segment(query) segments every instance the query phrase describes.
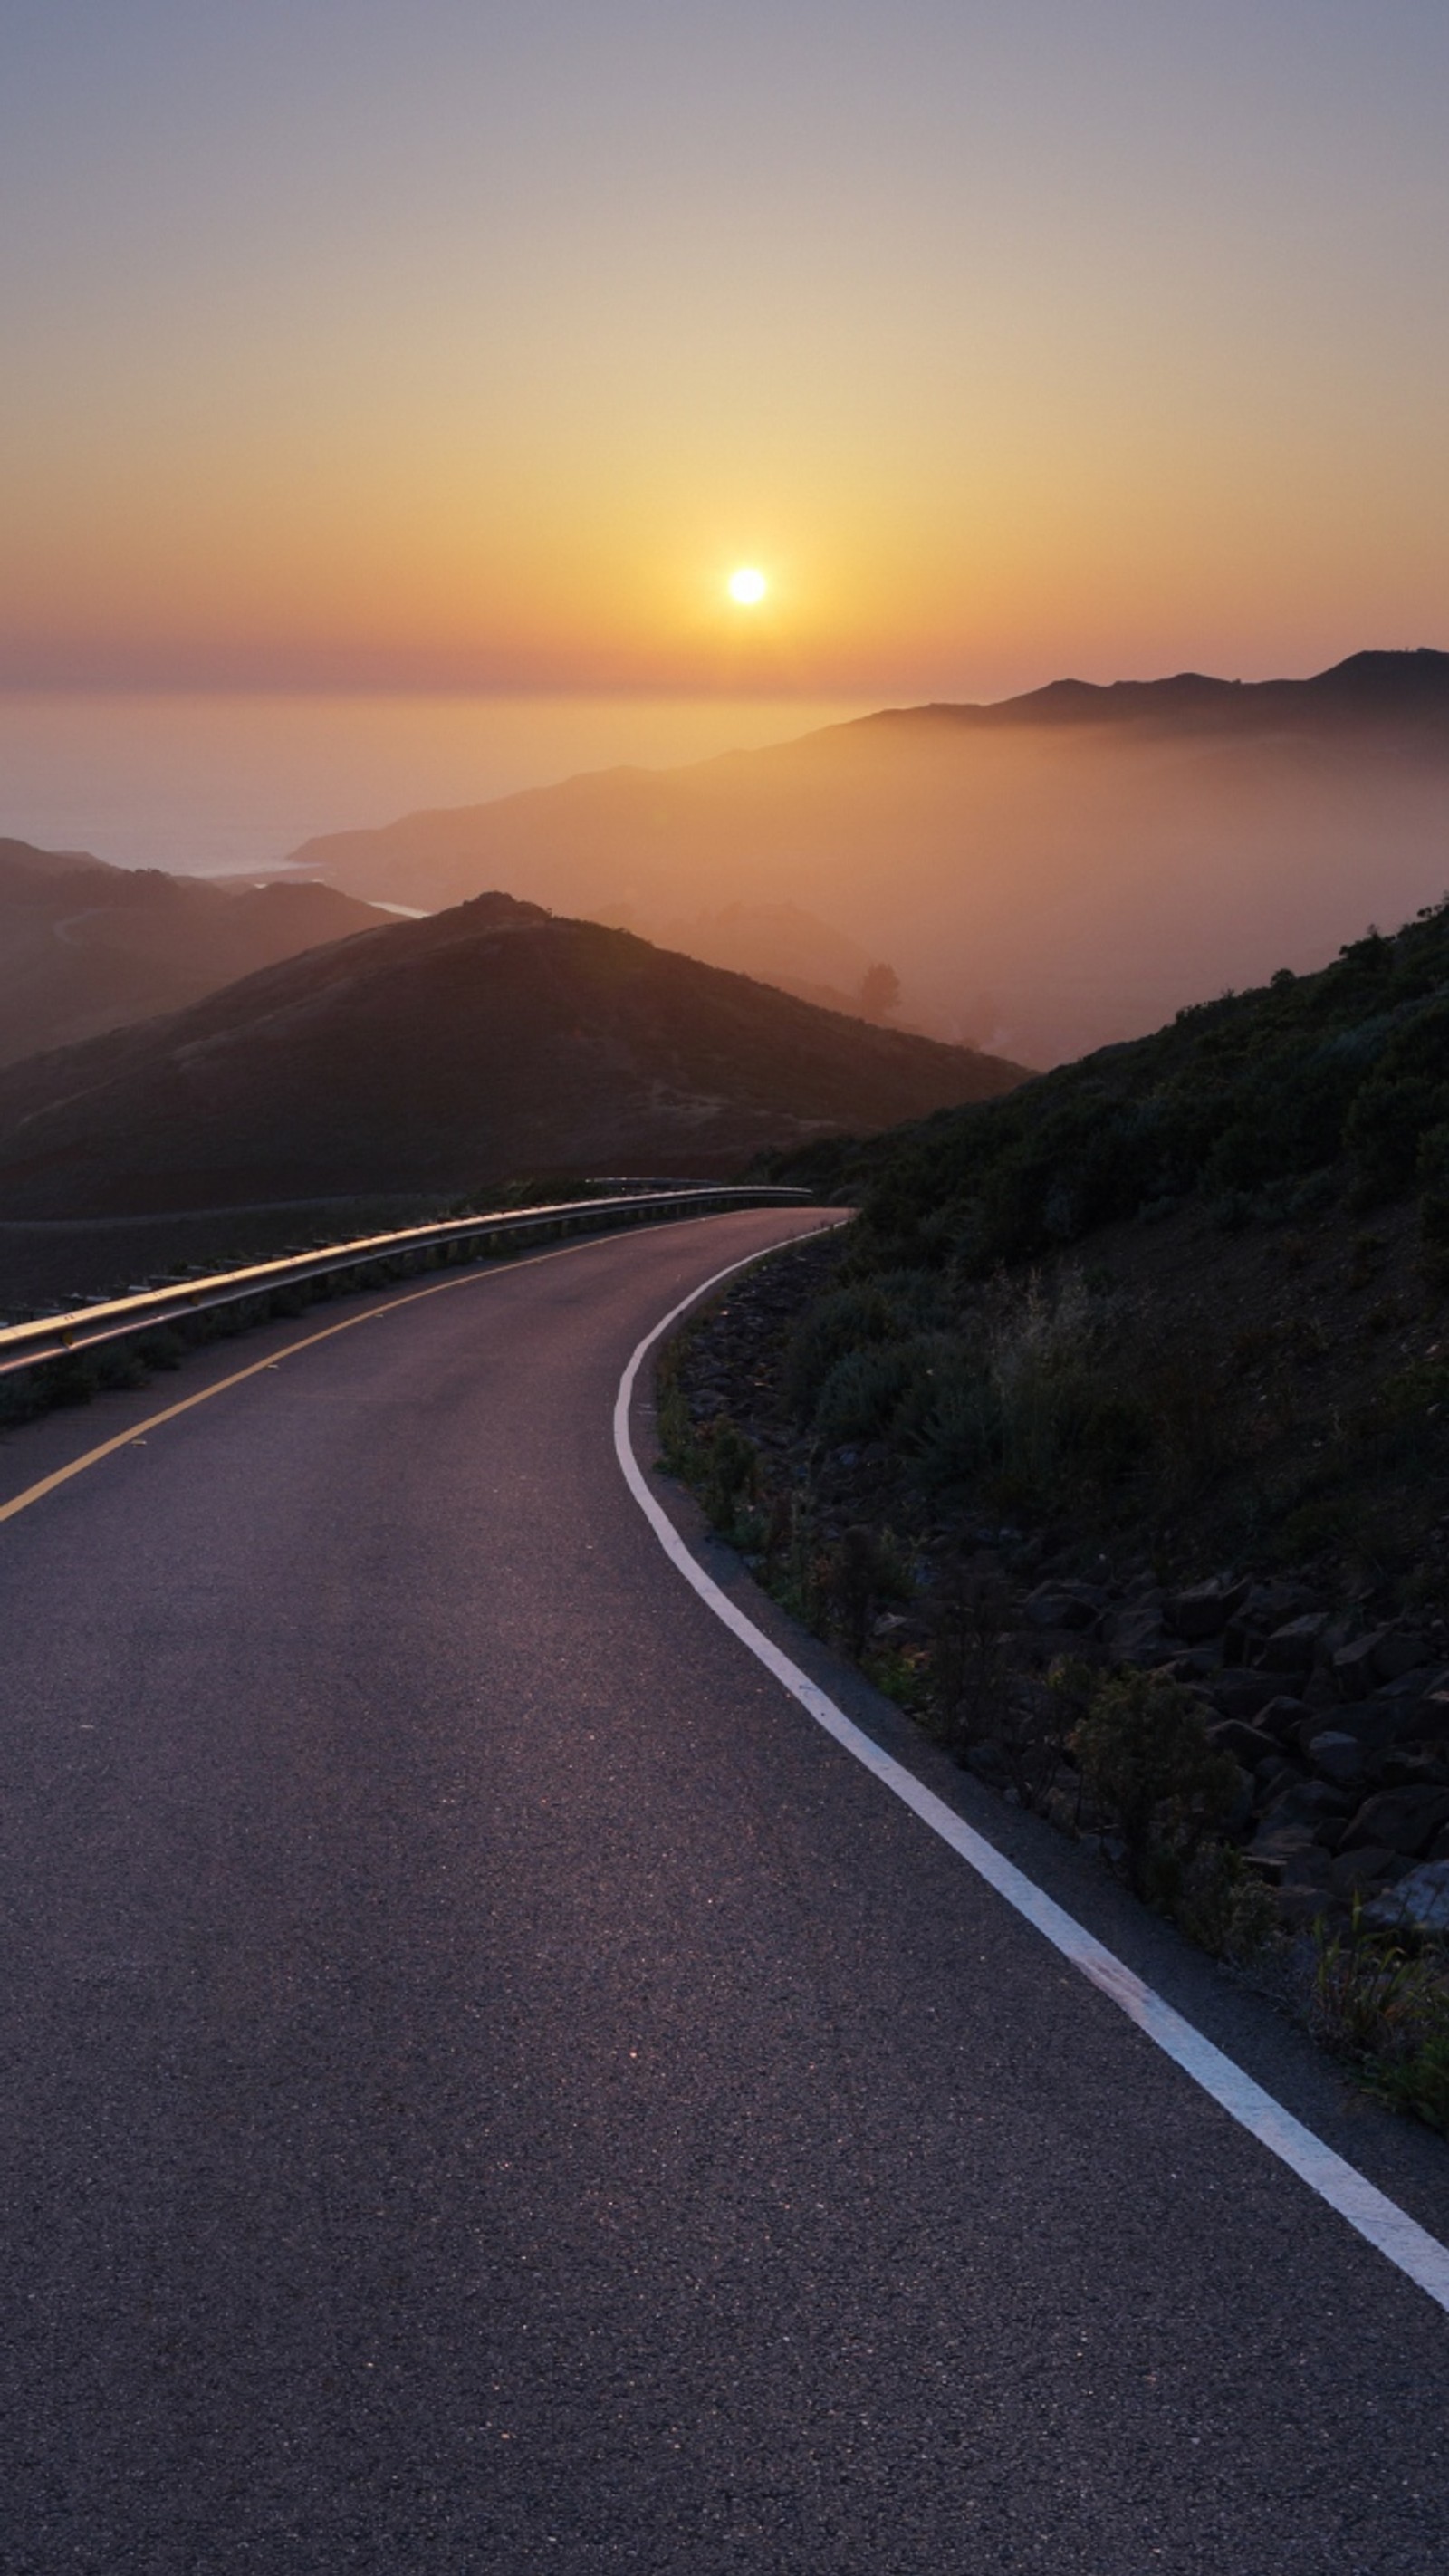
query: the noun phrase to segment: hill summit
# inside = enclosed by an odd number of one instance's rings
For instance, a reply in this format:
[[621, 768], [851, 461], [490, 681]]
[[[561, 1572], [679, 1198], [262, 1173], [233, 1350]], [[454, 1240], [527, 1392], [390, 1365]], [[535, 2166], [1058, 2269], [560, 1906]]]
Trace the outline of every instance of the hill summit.
[[523, 1174], [566, 1178], [598, 1171], [711, 1175], [740, 1171], [757, 1152], [845, 1130], [872, 1131], [939, 1107], [1004, 1091], [1023, 1078], [1018, 1066], [849, 1018], [592, 923], [554, 918], [540, 907], [493, 892], [442, 914], [346, 939], [240, 981], [186, 1011], [0, 1072], [0, 1189], [10, 1218], [94, 1217], [362, 1193], [478, 1190]]

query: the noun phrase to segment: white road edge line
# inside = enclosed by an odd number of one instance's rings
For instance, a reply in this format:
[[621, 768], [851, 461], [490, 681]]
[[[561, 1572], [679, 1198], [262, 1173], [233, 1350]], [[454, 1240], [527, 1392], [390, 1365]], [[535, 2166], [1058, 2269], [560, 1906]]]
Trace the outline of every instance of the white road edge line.
[[668, 1557], [707, 1606], [825, 1731], [942, 1840], [1216, 2102], [1448, 2314], [1449, 2249], [1294, 2117], [950, 1807], [864, 1732], [744, 1614], [697, 1562], [646, 1483], [632, 1445], [629, 1414], [638, 1373], [647, 1355], [686, 1311], [732, 1275], [763, 1257], [757, 1251], [715, 1273], [668, 1312], [635, 1348], [621, 1380], [614, 1409], [614, 1445], [625, 1481]]

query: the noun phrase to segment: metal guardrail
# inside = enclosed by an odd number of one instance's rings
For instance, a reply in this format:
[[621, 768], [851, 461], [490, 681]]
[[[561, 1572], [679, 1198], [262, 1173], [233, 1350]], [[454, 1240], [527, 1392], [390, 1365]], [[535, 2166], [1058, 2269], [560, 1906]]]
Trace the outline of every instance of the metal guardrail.
[[377, 1235], [157, 1288], [0, 1328], [0, 1377], [92, 1350], [229, 1305], [268, 1298], [274, 1292], [315, 1280], [376, 1267], [395, 1277], [419, 1256], [440, 1252], [459, 1261], [475, 1260], [520, 1239], [550, 1239], [644, 1222], [750, 1206], [811, 1204], [811, 1192], [769, 1185], [701, 1186], [482, 1213]]

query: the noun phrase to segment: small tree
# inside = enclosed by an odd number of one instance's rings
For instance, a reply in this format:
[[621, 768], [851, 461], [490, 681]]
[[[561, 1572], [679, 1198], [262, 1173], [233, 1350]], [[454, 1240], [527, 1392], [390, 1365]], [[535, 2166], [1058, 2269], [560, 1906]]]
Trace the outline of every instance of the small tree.
[[859, 985], [857, 998], [863, 1017], [875, 1022], [884, 1022], [898, 1009], [901, 998], [901, 983], [895, 969], [889, 963], [877, 962], [866, 970]]

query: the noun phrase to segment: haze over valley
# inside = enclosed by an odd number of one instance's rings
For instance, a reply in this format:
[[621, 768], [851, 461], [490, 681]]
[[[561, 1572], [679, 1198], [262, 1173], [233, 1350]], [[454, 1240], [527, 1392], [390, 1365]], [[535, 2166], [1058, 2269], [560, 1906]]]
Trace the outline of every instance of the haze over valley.
[[858, 960], [888, 959], [903, 981], [902, 1017], [915, 1026], [1044, 1066], [1152, 1028], [1186, 1003], [1326, 960], [1373, 919], [1397, 922], [1449, 884], [1449, 653], [1361, 653], [1310, 680], [1245, 685], [1192, 677], [1098, 688], [1065, 682], [1004, 704], [892, 710], [757, 751], [744, 750], [678, 770], [615, 769], [477, 806], [420, 812], [376, 829], [315, 837], [291, 855], [293, 866], [371, 900], [444, 905], [493, 885], [567, 912], [587, 914], [792, 985], [841, 988]]

